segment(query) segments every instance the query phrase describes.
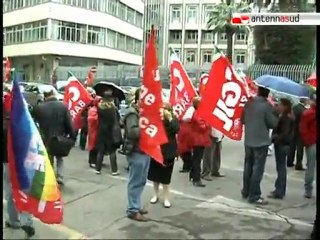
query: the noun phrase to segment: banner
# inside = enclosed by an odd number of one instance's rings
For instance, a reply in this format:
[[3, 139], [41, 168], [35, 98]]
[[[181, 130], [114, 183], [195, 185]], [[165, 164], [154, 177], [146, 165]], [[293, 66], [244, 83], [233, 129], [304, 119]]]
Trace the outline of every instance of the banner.
[[219, 54], [213, 63], [209, 75], [209, 79], [201, 100], [198, 110], [198, 114], [213, 127], [224, 134], [226, 136], [234, 140], [241, 140], [242, 136], [243, 127], [240, 119], [242, 114], [243, 108], [248, 99], [244, 81], [235, 71], [227, 58], [223, 55]]
[[192, 104], [192, 99], [197, 95], [196, 91], [185, 70], [182, 64], [176, 55], [172, 53], [171, 57], [170, 72], [170, 102], [175, 112], [178, 119], [181, 119], [187, 110]]
[[8, 159], [13, 196], [17, 210], [27, 212], [38, 218], [43, 222], [49, 224], [60, 224], [63, 219], [63, 205], [60, 192], [56, 181], [55, 174], [39, 132], [28, 110], [27, 104], [23, 98], [17, 81], [14, 79], [12, 94], [11, 117], [8, 132]]
[[200, 96], [202, 95], [204, 91], [209, 78], [209, 74], [205, 73], [204, 73], [200, 76], [199, 85], [199, 92]]
[[95, 66], [92, 66], [94, 67], [90, 67], [92, 68], [90, 69], [86, 78], [86, 86], [92, 86], [96, 72], [97, 72], [97, 70]]
[[77, 130], [81, 128], [81, 114], [82, 110], [86, 108], [87, 106], [92, 100], [91, 96], [86, 89], [81, 83], [73, 74], [69, 73], [68, 83], [66, 87], [65, 86], [64, 102], [68, 107], [73, 123], [73, 127]]
[[145, 61], [142, 86], [140, 93], [140, 140], [140, 147], [143, 152], [161, 164], [163, 164], [164, 159], [163, 158], [160, 146], [168, 142], [166, 134], [160, 114], [160, 110], [162, 107], [162, 88], [160, 80], [160, 76], [158, 68], [158, 64], [156, 56], [155, 39], [154, 30], [152, 29], [149, 40], [146, 47], [145, 56]]

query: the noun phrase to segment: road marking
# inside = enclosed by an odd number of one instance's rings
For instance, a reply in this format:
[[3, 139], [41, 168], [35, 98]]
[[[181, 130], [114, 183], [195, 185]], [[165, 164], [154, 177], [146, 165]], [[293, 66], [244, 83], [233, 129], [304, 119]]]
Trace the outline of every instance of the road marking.
[[[289, 171], [288, 171], [287, 175], [287, 179], [290, 180], [301, 182], [305, 182], [304, 181], [303, 177], [298, 178], [300, 177], [292, 176], [293, 175], [297, 175], [301, 172]], [[227, 165], [223, 164], [222, 164], [221, 168], [224, 169], [233, 171], [242, 172], [243, 172], [243, 168], [231, 167]], [[277, 178], [277, 175], [264, 172], [264, 175], [265, 177], [274, 178], [274, 179]]]
[[[46, 224], [42, 222], [38, 219], [37, 218], [33, 218], [33, 221], [35, 221], [41, 225], [44, 226], [48, 227], [54, 230], [55, 231], [59, 232], [68, 236], [68, 239], [90, 239], [83, 234], [62, 224]], [[3, 205], [6, 205], [7, 203], [7, 201], [3, 199]]]
[[[301, 225], [309, 227], [313, 226], [312, 224], [288, 217], [260, 208], [256, 208], [254, 205], [218, 195], [213, 198], [207, 199], [192, 195], [179, 191], [170, 188], [170, 192], [177, 195], [182, 196], [186, 198], [202, 201], [203, 202], [195, 206], [201, 208], [206, 208], [219, 210], [237, 214], [242, 215], [256, 217], [269, 220], [275, 220], [285, 222], [289, 222], [296, 225]], [[109, 176], [115, 178], [122, 181], [126, 181], [129, 180], [125, 177], [119, 176]], [[146, 184], [147, 186], [151, 187], [154, 185], [149, 180]]]
[[291, 218], [260, 208], [258, 208], [253, 205], [232, 199], [219, 195], [206, 202], [200, 203], [195, 207], [209, 209], [227, 212], [240, 215], [254, 217], [263, 219], [279, 221], [289, 223], [296, 225], [300, 225], [308, 227], [313, 227], [313, 225], [309, 223], [299, 220]]

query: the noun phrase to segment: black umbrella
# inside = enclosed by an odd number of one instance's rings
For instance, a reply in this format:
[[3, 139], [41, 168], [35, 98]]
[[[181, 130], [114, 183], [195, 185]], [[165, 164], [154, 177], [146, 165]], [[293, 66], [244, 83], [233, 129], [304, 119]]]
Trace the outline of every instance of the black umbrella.
[[108, 91], [112, 91], [112, 93], [113, 97], [119, 99], [119, 101], [125, 100], [126, 99], [125, 94], [127, 92], [117, 85], [115, 83], [104, 81], [100, 81], [102, 82], [97, 83], [93, 88], [96, 92], [97, 95], [102, 97], [104, 93], [104, 92]]

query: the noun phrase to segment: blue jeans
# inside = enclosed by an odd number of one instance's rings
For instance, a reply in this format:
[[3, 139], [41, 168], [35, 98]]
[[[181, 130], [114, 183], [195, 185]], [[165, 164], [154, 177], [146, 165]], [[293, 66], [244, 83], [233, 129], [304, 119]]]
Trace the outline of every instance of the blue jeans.
[[30, 214], [25, 212], [20, 214], [20, 220], [19, 218], [19, 214], [16, 209], [15, 206], [13, 199], [13, 195], [12, 190], [9, 173], [9, 168], [8, 163], [3, 163], [3, 185], [5, 193], [5, 199], [7, 202], [7, 209], [8, 217], [7, 221], [10, 225], [15, 226], [33, 226], [33, 223], [32, 218]]
[[290, 147], [290, 146], [274, 144], [275, 156], [277, 174], [277, 178], [275, 182], [275, 190], [274, 194], [279, 197], [284, 197], [286, 193], [287, 173], [287, 157], [289, 153]]
[[134, 214], [139, 212], [142, 208], [141, 200], [141, 196], [147, 181], [147, 177], [150, 163], [150, 156], [140, 153], [135, 152], [127, 156], [128, 165], [129, 169], [128, 184], [127, 188], [128, 200], [127, 214]]
[[243, 177], [243, 184], [242, 195], [247, 198], [250, 203], [254, 202], [260, 199], [261, 195], [260, 183], [263, 177], [264, 171], [268, 150], [268, 146], [257, 147], [253, 147], [245, 146], [245, 157]]
[[313, 187], [314, 176], [315, 172], [316, 162], [316, 144], [314, 144], [306, 148], [307, 166], [307, 168], [305, 174], [305, 194], [310, 196], [312, 195]]

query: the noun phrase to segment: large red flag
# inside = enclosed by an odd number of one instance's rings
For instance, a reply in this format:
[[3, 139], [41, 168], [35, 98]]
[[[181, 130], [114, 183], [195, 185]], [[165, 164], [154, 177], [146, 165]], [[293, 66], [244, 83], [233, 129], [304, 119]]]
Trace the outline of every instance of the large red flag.
[[91, 67], [86, 78], [86, 84], [87, 86], [91, 86], [93, 83], [95, 75], [97, 71], [96, 67], [94, 66], [92, 67]]
[[75, 130], [77, 130], [81, 128], [81, 113], [93, 99], [86, 89], [77, 78], [73, 75], [71, 75], [68, 80], [69, 82], [65, 89], [64, 102], [68, 107], [73, 123]]
[[140, 99], [140, 146], [141, 150], [148, 155], [158, 162], [163, 164], [163, 158], [160, 146], [168, 142], [166, 134], [160, 114], [160, 110], [162, 107], [162, 94], [161, 96], [162, 89], [158, 67], [158, 64], [156, 56], [155, 39], [154, 30], [152, 29], [149, 40], [146, 47], [145, 56], [145, 61], [143, 79], [143, 84], [141, 88]]
[[5, 69], [4, 68], [5, 72], [4, 81], [6, 82], [10, 80], [10, 79], [11, 63], [8, 57], [6, 57], [3, 61], [3, 62]]
[[178, 119], [182, 118], [186, 111], [192, 104], [192, 99], [197, 95], [196, 91], [185, 70], [182, 64], [175, 54], [171, 55], [170, 74], [171, 76], [170, 81], [171, 85], [170, 86], [170, 104], [172, 105]]
[[227, 58], [223, 55], [219, 54], [216, 59], [212, 64], [212, 67], [209, 74], [209, 79], [205, 89], [198, 110], [198, 114], [213, 127], [221, 132], [228, 137], [234, 140], [241, 140], [243, 127], [240, 120], [244, 106], [248, 99], [244, 81], [241, 77], [239, 77]]

